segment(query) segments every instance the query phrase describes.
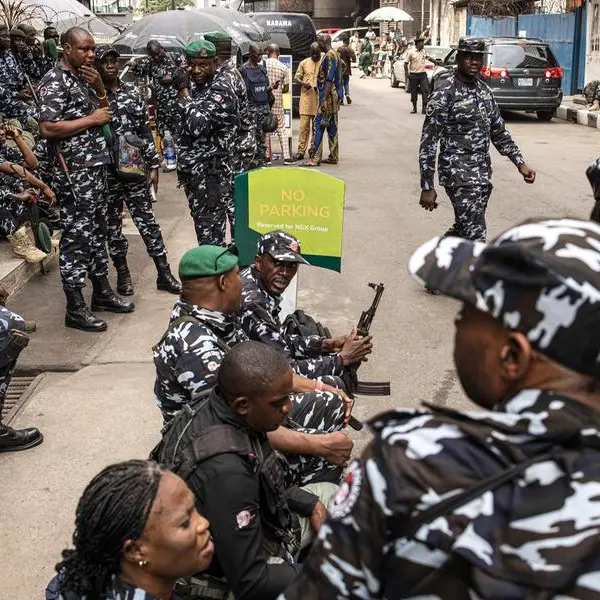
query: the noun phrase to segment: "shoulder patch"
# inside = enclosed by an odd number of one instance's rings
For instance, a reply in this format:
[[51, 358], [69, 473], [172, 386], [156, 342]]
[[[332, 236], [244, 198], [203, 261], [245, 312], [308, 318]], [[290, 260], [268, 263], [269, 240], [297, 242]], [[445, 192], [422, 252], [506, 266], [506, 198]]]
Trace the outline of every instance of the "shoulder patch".
[[235, 519], [236, 531], [240, 531], [245, 529], [249, 529], [254, 526], [256, 526], [258, 522], [257, 507], [253, 506], [251, 507], [247, 507], [241, 510], [235, 514]]
[[426, 111], [426, 115], [428, 116], [432, 116], [440, 107], [436, 102], [429, 102], [427, 105]]
[[349, 515], [357, 500], [361, 490], [363, 481], [362, 480], [363, 476], [359, 460], [353, 460], [350, 465], [347, 474], [338, 491], [328, 507], [329, 514], [335, 519], [341, 519]]

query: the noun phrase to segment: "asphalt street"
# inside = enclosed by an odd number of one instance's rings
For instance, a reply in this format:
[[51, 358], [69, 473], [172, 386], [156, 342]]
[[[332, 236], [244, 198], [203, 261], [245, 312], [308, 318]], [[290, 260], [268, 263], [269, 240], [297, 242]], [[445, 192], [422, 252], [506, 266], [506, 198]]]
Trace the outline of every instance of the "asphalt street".
[[[124, 316], [108, 315], [109, 331], [102, 335], [63, 329], [64, 303], [57, 271], [30, 282], [24, 291], [9, 301], [9, 308], [40, 324], [19, 365], [47, 373], [13, 425], [37, 425], [45, 435], [44, 444], [28, 452], [0, 455], [0, 561], [2, 577], [0, 600], [23, 600], [43, 597], [43, 589], [72, 534], [75, 505], [86, 482], [105, 465], [122, 459], [147, 456], [159, 437], [161, 420], [152, 395], [154, 372], [150, 349], [163, 333], [175, 297], [155, 291], [154, 269], [133, 226], [129, 222], [131, 265], [136, 286], [136, 313]], [[324, 166], [322, 170], [346, 180], [343, 268], [341, 274], [303, 266], [299, 280], [298, 306], [318, 317], [336, 334], [349, 331], [373, 297], [368, 281], [384, 282], [387, 287], [372, 329], [375, 345], [373, 356], [360, 372], [364, 380], [392, 380], [391, 398], [359, 398], [354, 413], [361, 419], [394, 407], [413, 408], [425, 400], [462, 408], [468, 407], [457, 382], [452, 363], [453, 318], [458, 308], [454, 301], [428, 295], [406, 274], [407, 257], [420, 243], [446, 230], [452, 219], [452, 208], [442, 191], [439, 210], [428, 214], [418, 206], [419, 186], [417, 155], [422, 115], [411, 115], [409, 98], [402, 89], [392, 89], [386, 80], [352, 78], [353, 105], [343, 107], [340, 120], [341, 162], [336, 166]], [[489, 232], [492, 237], [516, 222], [532, 217], [559, 216], [587, 217], [594, 202], [583, 171], [598, 154], [599, 131], [559, 121], [544, 124], [531, 115], [508, 114], [508, 126], [530, 166], [537, 170], [537, 183], [527, 187], [511, 162], [493, 153], [495, 187], [488, 213]], [[163, 177], [156, 211], [164, 232], [174, 269], [182, 253], [196, 242], [186, 202], [172, 175]], [[367, 429], [355, 435], [357, 453], [369, 439]]]

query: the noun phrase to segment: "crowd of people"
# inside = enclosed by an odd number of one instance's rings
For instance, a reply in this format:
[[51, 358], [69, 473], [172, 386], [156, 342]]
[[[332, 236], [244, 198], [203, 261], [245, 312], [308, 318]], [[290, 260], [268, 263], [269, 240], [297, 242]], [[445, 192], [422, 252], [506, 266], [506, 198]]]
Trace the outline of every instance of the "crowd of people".
[[[134, 294], [121, 218], [125, 202], [157, 268], [157, 288], [178, 295], [164, 333], [152, 350], [156, 374], [153, 397], [164, 422], [148, 460], [132, 460], [105, 467], [86, 487], [77, 506], [72, 547], [64, 550], [46, 590], [46, 600], [253, 600], [321, 598], [592, 598], [600, 588], [597, 511], [600, 386], [600, 343], [594, 333], [600, 295], [600, 225], [588, 220], [548, 219], [520, 223], [486, 244], [485, 207], [491, 191], [490, 142], [511, 159], [528, 184], [536, 179], [506, 129], [486, 88], [475, 81], [484, 49], [475, 42], [460, 40], [456, 73], [449, 74], [427, 106], [420, 156], [423, 209], [437, 207], [433, 180], [437, 147], [441, 144], [440, 175], [455, 208], [456, 222], [449, 232], [420, 246], [409, 259], [408, 271], [427, 290], [462, 302], [456, 323], [454, 362], [465, 393], [482, 411], [465, 412], [429, 405], [422, 411], [397, 410], [375, 417], [370, 423], [374, 436], [361, 457], [350, 462], [353, 443], [345, 431], [354, 408], [347, 376], [371, 356], [374, 340], [353, 330], [337, 337], [326, 336], [317, 324], [303, 331], [281, 320], [281, 298], [305, 261], [299, 239], [279, 229], [260, 236], [252, 265], [240, 265], [235, 244], [226, 244], [226, 225], [234, 226], [233, 176], [266, 162], [263, 122], [274, 116], [274, 133], [282, 130], [274, 92], [283, 90], [287, 75], [272, 61], [262, 66], [261, 49], [254, 46], [241, 70], [230, 64], [231, 40], [223, 33], [210, 33], [186, 46], [184, 58], [174, 59], [157, 43], [148, 44], [148, 57], [130, 63], [133, 70], [159, 80], [166, 103], [157, 110], [157, 127], [178, 144], [178, 176], [189, 202], [198, 241], [178, 262], [178, 279], [171, 273], [160, 229], [153, 214], [150, 188], [157, 186], [160, 161], [139, 89], [119, 79], [118, 52], [110, 46], [96, 47], [90, 33], [76, 27], [62, 34], [62, 58], [52, 57], [52, 42], [39, 47], [33, 35], [29, 49], [39, 82], [29, 87], [29, 73], [8, 95], [16, 122], [2, 128], [15, 156], [0, 163], [6, 185], [13, 201], [25, 203], [39, 189], [51, 217], [59, 204], [61, 282], [67, 299], [66, 326], [100, 332], [107, 327], [86, 305], [81, 291], [88, 277], [93, 284], [92, 310], [129, 313], [135, 306], [123, 297]], [[305, 154], [314, 117], [311, 165], [322, 163], [324, 131], [328, 132], [332, 163], [337, 162], [337, 117], [341, 100], [349, 100], [341, 57], [323, 35], [294, 77], [317, 98], [303, 97], [300, 156]], [[0, 306], [0, 400], [4, 395], [19, 354], [29, 343], [22, 318]], [[29, 449], [43, 441], [38, 429], [14, 430], [0, 423], [0, 452]], [[24, 69], [29, 32], [7, 36], [24, 42], [4, 51], [2, 68]], [[31, 119], [39, 124], [40, 139], [33, 153], [20, 132], [37, 133]], [[597, 162], [587, 173], [600, 203], [600, 169]], [[108, 281], [108, 255], [116, 266], [118, 296]], [[470, 129], [458, 136], [453, 124], [469, 121]], [[277, 61], [278, 49], [271, 45], [268, 60]], [[471, 102], [449, 103], [463, 93]]]

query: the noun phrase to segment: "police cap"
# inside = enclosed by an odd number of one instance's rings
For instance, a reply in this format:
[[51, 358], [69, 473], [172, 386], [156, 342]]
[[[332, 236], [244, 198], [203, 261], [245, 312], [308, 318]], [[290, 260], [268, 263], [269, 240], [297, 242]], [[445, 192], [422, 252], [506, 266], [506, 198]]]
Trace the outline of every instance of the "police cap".
[[179, 276], [181, 280], [186, 280], [220, 275], [229, 271], [235, 267], [238, 263], [237, 250], [234, 246], [227, 247], [207, 245], [202, 245], [191, 249], [186, 252], [181, 259], [179, 265]]
[[486, 48], [486, 40], [482, 38], [464, 37], [459, 38], [458, 48], [457, 49], [459, 53], [476, 54], [491, 54]]
[[525, 334], [534, 349], [560, 364], [579, 373], [600, 377], [600, 312], [597, 305], [600, 300], [600, 224], [572, 219], [529, 220], [509, 229], [488, 244], [454, 237], [434, 238], [417, 249], [409, 260], [409, 271], [414, 278], [426, 287], [466, 303], [497, 320], [503, 327]]
[[189, 58], [195, 59], [204, 58], [214, 58], [216, 55], [216, 50], [215, 45], [211, 42], [203, 39], [192, 42], [186, 46], [185, 51], [185, 55]]
[[19, 38], [26, 39], [27, 37], [25, 33], [20, 29], [11, 29], [10, 32], [10, 37], [13, 38]]
[[263, 255], [268, 253], [273, 259], [286, 262], [294, 262], [304, 264], [309, 264], [301, 255], [301, 248], [299, 240], [289, 233], [281, 230], [275, 230], [265, 234], [259, 239], [258, 246], [258, 256]]
[[101, 61], [106, 57], [110, 55], [114, 55], [118, 58], [120, 54], [114, 46], [110, 45], [100, 45], [96, 47], [95, 56], [96, 60]]

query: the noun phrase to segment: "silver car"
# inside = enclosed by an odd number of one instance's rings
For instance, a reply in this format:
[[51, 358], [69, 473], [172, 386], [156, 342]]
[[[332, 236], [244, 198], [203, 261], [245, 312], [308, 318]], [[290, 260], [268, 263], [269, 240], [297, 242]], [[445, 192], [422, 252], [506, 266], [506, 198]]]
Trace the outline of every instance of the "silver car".
[[[402, 84], [406, 92], [410, 93], [410, 85], [405, 80], [404, 58], [405, 52], [409, 50], [413, 46], [409, 46], [403, 50], [394, 57], [390, 77], [390, 83], [391, 87], [396, 88]], [[428, 59], [425, 66], [428, 79], [430, 84], [436, 65], [443, 63], [444, 59], [452, 52], [452, 48], [448, 47], [432, 46], [425, 46], [424, 49]]]

